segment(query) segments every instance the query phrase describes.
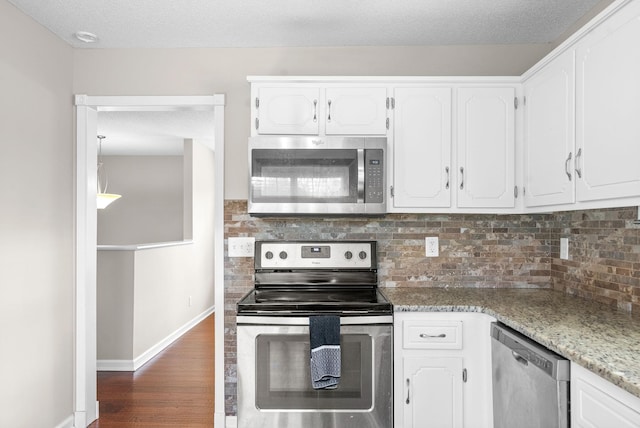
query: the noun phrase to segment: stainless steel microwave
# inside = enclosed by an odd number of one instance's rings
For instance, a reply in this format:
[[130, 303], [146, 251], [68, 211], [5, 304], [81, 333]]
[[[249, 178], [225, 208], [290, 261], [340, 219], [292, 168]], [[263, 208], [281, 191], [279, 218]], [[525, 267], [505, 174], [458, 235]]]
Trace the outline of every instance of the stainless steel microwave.
[[249, 158], [250, 182], [248, 212], [255, 215], [296, 214], [322, 215], [327, 214], [351, 214], [378, 215], [386, 213], [386, 147], [387, 141], [385, 137], [349, 137], [261, 136], [249, 138]]

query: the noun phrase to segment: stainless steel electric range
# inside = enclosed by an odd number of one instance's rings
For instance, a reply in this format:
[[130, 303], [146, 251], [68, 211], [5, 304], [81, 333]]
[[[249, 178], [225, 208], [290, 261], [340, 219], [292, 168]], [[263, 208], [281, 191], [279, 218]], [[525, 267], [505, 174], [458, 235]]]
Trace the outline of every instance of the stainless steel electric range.
[[[255, 287], [237, 305], [238, 427], [313, 427], [334, 428], [357, 427], [392, 428], [392, 306], [378, 290], [376, 241], [311, 241], [300, 242], [256, 241], [255, 260]], [[310, 371], [309, 316], [326, 315], [340, 316], [341, 377], [337, 389], [312, 389]]]

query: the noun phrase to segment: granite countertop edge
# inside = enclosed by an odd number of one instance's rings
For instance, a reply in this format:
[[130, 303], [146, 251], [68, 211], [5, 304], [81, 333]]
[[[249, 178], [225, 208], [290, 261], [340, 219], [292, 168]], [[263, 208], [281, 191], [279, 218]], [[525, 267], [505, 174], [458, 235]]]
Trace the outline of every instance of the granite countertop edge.
[[[441, 289], [416, 287], [404, 289], [398, 288], [380, 288], [394, 306], [394, 312], [468, 312], [483, 313], [492, 317], [573, 362], [595, 373], [626, 391], [640, 398], [640, 360], [635, 358], [635, 354], [640, 355], [640, 320], [618, 310], [558, 291], [546, 289]], [[626, 333], [632, 332], [630, 339], [618, 344], [615, 339]], [[590, 333], [594, 318], [597, 322], [598, 334]], [[572, 322], [559, 322], [562, 315]], [[543, 304], [539, 313], [536, 317], [536, 309]], [[629, 342], [639, 347], [628, 347]], [[621, 324], [626, 331], [619, 332]], [[550, 314], [554, 319], [544, 318]], [[529, 315], [520, 315], [521, 311]]]

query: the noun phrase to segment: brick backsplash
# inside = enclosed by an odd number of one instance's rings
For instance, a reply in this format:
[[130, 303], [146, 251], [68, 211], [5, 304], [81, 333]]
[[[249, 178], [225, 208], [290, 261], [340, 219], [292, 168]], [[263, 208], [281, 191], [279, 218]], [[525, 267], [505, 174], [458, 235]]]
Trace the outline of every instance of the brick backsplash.
[[[553, 214], [551, 274], [554, 288], [630, 312], [640, 316], [640, 225], [634, 223], [637, 218], [637, 207], [626, 208], [565, 212]], [[569, 238], [569, 260], [559, 259], [559, 245], [561, 236]]]
[[[350, 239], [374, 240], [378, 241], [379, 282], [381, 287], [552, 287], [551, 262], [552, 246], [557, 244], [560, 220], [549, 214], [521, 215], [457, 215], [393, 214], [373, 218], [351, 217], [253, 217], [248, 215], [246, 201], [226, 200], [225, 205], [225, 247], [227, 237], [252, 236], [259, 240], [339, 240]], [[236, 400], [236, 302], [253, 287], [253, 258], [225, 258], [225, 392], [226, 414], [235, 415], [237, 411]], [[425, 236], [438, 236], [441, 254], [436, 258], [425, 258]]]

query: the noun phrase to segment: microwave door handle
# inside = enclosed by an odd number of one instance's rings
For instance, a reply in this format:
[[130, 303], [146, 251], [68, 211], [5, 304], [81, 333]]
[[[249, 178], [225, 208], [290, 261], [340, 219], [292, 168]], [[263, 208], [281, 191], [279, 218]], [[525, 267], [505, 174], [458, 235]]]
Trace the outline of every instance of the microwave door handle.
[[357, 185], [357, 203], [365, 203], [365, 161], [364, 157], [365, 157], [364, 149], [357, 149], [358, 176], [357, 179], [358, 180]]

